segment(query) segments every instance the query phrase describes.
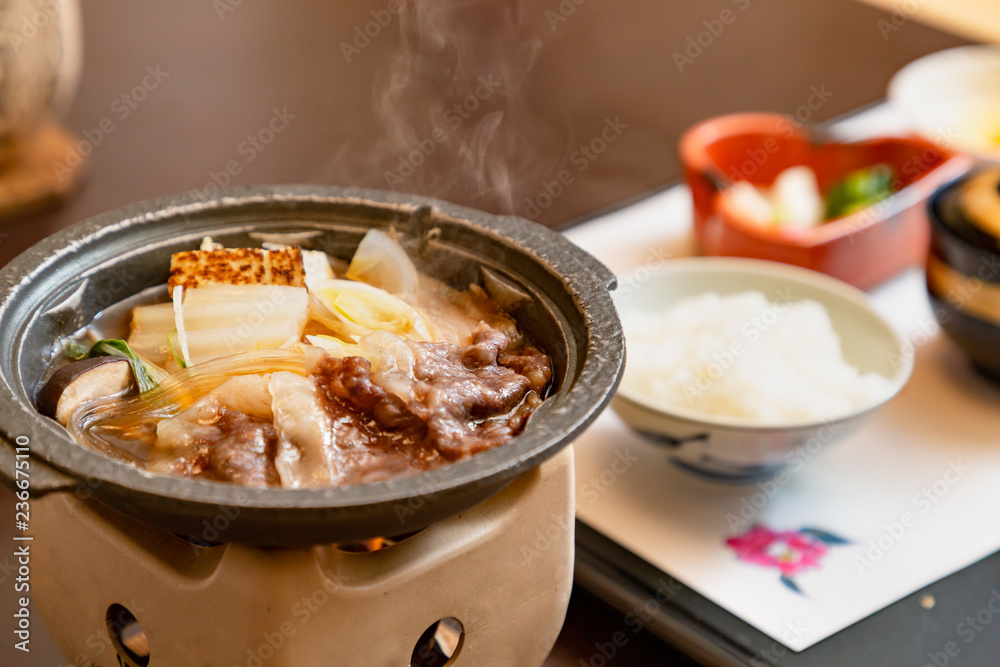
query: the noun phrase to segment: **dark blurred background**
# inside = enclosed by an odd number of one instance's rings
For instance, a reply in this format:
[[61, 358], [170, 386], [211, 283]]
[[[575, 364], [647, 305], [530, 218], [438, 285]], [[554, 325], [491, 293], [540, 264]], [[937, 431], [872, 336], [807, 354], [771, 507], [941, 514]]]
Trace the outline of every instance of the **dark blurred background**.
[[[389, 3], [384, 0], [245, 2], [241, 0], [175, 0], [166, 4], [104, 0], [83, 5], [85, 54], [81, 85], [64, 124], [73, 132], [96, 138], [80, 190], [62, 207], [40, 215], [0, 223], [0, 260], [4, 263], [49, 233], [98, 213], [139, 200], [208, 186], [212, 183], [311, 183], [389, 186], [382, 163], [394, 163], [392, 151], [428, 127], [424, 104], [434, 103], [434, 72], [419, 72], [426, 89], [410, 103], [405, 95], [392, 98], [396, 106], [377, 106], [402, 65], [397, 59], [401, 30], [395, 17], [365, 43], [354, 39]], [[507, 52], [529, 43], [534, 51], [521, 54], [523, 80], [503, 100], [508, 120], [519, 118], [528, 126], [520, 140], [517, 126], [508, 137], [521, 160], [511, 177], [509, 199], [514, 211], [555, 226], [672, 183], [680, 175], [675, 147], [680, 133], [695, 121], [733, 110], [768, 110], [799, 114], [801, 120], [822, 121], [881, 99], [890, 76], [903, 64], [927, 53], [964, 42], [910, 20], [886, 36], [878, 23], [889, 15], [851, 0], [708, 0], [696, 3], [658, 0], [545, 0], [523, 4], [498, 0], [517, 24], [499, 36], [497, 24], [460, 17], [451, 25], [474, 26], [462, 48], [488, 64], [505, 63]], [[550, 665], [576, 665], [593, 654], [592, 635], [607, 636], [623, 619], [591, 597], [578, 593]], [[1, 664], [57, 665], [60, 658], [38, 633], [29, 661], [9, 657], [13, 581], [0, 571]], [[625, 665], [684, 664], [655, 639], [632, 642], [615, 662]], [[456, 165], [447, 159], [443, 141], [436, 160], [429, 160], [424, 174], [394, 185], [431, 194]], [[601, 135], [609, 120], [622, 130], [581, 172], [571, 161], [575, 147]], [[574, 180], [536, 214], [526, 206], [562, 168], [573, 168]], [[497, 208], [504, 205], [487, 192], [444, 190], [466, 204]], [[143, 101], [122, 101], [153, 70]], [[410, 125], [386, 127], [387, 114], [413, 115]], [[459, 62], [463, 77], [473, 75], [476, 63]], [[14, 517], [4, 494], [0, 515]], [[0, 521], [0, 541], [12, 528]], [[476, 124], [485, 118], [482, 108], [471, 116]], [[461, 127], [472, 142], [474, 124]]]

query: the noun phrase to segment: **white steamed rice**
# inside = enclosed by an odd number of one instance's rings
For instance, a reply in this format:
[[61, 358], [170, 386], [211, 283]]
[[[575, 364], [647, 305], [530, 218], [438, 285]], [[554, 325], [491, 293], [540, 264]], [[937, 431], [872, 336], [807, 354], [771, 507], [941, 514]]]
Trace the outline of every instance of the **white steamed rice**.
[[661, 313], [626, 312], [624, 318], [628, 357], [624, 385], [659, 402], [705, 414], [732, 417], [755, 423], [786, 423], [816, 421], [838, 417], [876, 403], [890, 392], [890, 380], [876, 373], [862, 373], [843, 359], [840, 340], [823, 305], [811, 300], [772, 303], [758, 290], [723, 296], [711, 292], [679, 301]]

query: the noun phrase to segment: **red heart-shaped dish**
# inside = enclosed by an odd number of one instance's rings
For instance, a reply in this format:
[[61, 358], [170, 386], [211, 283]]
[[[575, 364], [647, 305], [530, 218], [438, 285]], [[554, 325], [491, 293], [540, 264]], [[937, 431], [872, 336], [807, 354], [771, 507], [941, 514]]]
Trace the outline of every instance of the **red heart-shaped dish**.
[[[680, 154], [693, 198], [696, 235], [704, 254], [758, 258], [783, 262], [817, 270], [861, 288], [871, 288], [905, 268], [925, 263], [929, 241], [929, 229], [924, 202], [937, 187], [967, 170], [972, 160], [917, 137], [883, 137], [850, 143], [825, 140], [788, 117], [769, 113], [745, 113], [715, 117], [692, 127], [680, 139]], [[825, 194], [852, 171], [880, 164], [888, 165], [893, 171], [892, 195], [868, 207], [810, 228], [766, 228], [752, 222], [731, 200], [729, 185], [743, 180], [757, 187], [770, 187], [780, 173], [793, 166], [807, 166], [814, 171], [820, 192]]]

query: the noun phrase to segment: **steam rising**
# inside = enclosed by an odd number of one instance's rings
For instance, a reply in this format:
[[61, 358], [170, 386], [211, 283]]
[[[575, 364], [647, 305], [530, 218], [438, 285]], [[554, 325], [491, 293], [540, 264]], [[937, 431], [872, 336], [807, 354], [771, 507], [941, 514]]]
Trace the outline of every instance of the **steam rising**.
[[556, 167], [561, 150], [545, 150], [554, 141], [536, 115], [524, 103], [524, 87], [542, 46], [541, 28], [547, 27], [540, 11], [526, 0], [508, 1], [484, 0], [408, 0], [398, 16], [399, 44], [384, 73], [375, 81], [373, 105], [381, 135], [373, 147], [345, 146], [329, 165], [328, 177], [347, 183], [363, 183], [383, 188], [429, 195], [496, 212], [514, 213], [515, 203], [538, 188], [539, 181]]

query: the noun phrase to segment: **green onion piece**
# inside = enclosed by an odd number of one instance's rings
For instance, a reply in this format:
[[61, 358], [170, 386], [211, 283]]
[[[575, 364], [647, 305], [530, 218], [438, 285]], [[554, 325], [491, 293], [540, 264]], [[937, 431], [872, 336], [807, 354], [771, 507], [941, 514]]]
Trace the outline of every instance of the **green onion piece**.
[[74, 361], [78, 361], [88, 357], [89, 349], [88, 347], [70, 339], [63, 339], [62, 342], [64, 354], [68, 358]]
[[188, 367], [182, 355], [179, 354], [174, 345], [174, 338], [177, 334], [177, 330], [175, 328], [168, 336], [168, 345], [171, 353], [175, 361], [181, 369], [187, 368]]
[[124, 340], [116, 339], [105, 339], [97, 342], [91, 347], [87, 356], [91, 358], [102, 356], [118, 356], [128, 360], [141, 394], [153, 388], [165, 377], [160, 373], [147, 366], [136, 354]]
[[849, 173], [839, 182], [835, 184], [826, 197], [826, 220], [842, 217], [872, 205], [892, 195], [893, 170], [888, 164], [878, 164], [871, 167], [859, 169]]

